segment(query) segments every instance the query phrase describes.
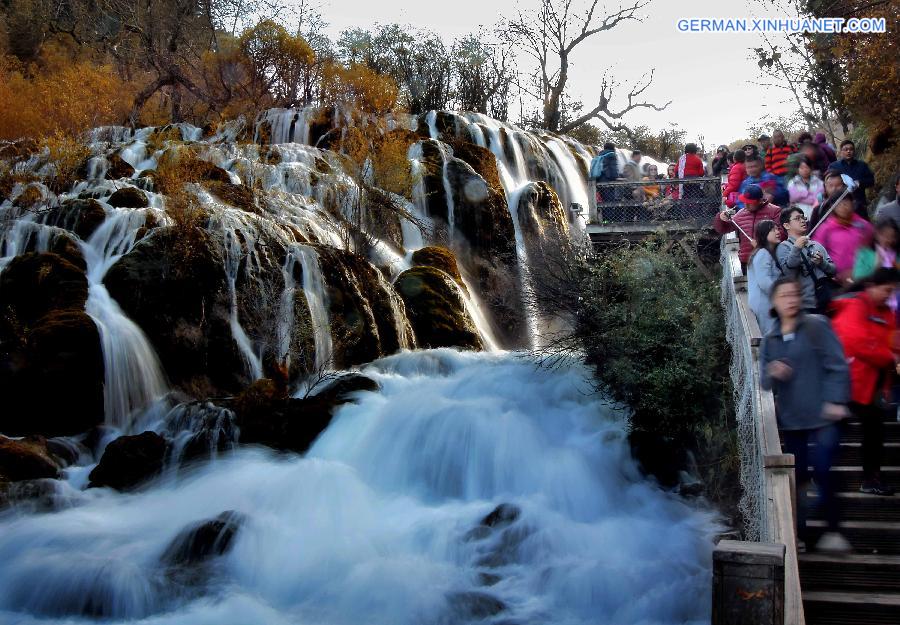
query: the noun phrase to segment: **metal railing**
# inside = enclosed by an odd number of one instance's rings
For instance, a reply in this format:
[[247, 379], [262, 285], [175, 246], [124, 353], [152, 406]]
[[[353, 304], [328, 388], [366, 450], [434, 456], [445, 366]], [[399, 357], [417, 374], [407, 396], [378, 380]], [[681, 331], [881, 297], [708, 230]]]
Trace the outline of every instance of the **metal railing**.
[[733, 232], [722, 239], [722, 303], [726, 313], [727, 337], [732, 349], [731, 376], [733, 386], [741, 456], [741, 480], [743, 495], [740, 507], [744, 517], [744, 533], [747, 540], [758, 542], [771, 542], [785, 544], [785, 599], [784, 612], [786, 625], [804, 625], [804, 617], [798, 569], [795, 524], [795, 479], [793, 455], [782, 453], [778, 431], [773, 394], [760, 387], [758, 351], [762, 336], [755, 316], [748, 302], [747, 279], [742, 270], [738, 255], [739, 243]]
[[722, 203], [721, 180], [718, 176], [697, 178], [634, 181], [620, 180], [605, 182], [595, 182], [595, 219], [598, 224], [665, 222], [692, 222], [699, 226], [712, 220]]

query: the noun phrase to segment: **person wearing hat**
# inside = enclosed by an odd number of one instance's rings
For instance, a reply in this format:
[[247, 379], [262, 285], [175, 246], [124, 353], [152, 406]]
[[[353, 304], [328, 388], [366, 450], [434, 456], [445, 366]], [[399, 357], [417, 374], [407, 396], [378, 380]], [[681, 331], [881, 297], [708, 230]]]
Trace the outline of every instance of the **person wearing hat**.
[[[713, 220], [713, 228], [721, 234], [736, 232], [740, 241], [739, 258], [744, 270], [749, 257], [754, 249], [754, 243], [752, 237], [758, 223], [767, 219], [779, 224], [781, 211], [777, 205], [771, 204], [765, 199], [762, 188], [757, 185], [749, 185], [739, 199], [744, 203], [744, 208], [733, 214], [728, 210], [721, 211]], [[779, 225], [781, 240], [786, 238], [783, 228]]]
[[713, 159], [711, 166], [713, 176], [720, 177], [728, 172], [728, 159], [729, 151], [726, 145], [720, 145], [717, 149], [715, 157]]

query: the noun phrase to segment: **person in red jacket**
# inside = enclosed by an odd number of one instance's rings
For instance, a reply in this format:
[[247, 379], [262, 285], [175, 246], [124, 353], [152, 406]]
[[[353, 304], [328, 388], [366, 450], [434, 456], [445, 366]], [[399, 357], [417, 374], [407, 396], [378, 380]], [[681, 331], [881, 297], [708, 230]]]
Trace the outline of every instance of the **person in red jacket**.
[[[713, 218], [713, 228], [720, 233], [737, 232], [740, 244], [739, 257], [742, 266], [746, 271], [746, 264], [750, 255], [754, 249], [754, 243], [750, 238], [755, 231], [757, 223], [769, 219], [780, 225], [780, 214], [781, 210], [777, 205], [767, 202], [763, 196], [763, 190], [757, 185], [749, 185], [740, 199], [746, 206], [732, 215], [731, 211], [723, 210]], [[786, 239], [786, 235], [783, 229], [779, 226], [781, 239]]]
[[880, 473], [884, 438], [884, 400], [898, 362], [895, 340], [896, 327], [894, 314], [887, 304], [900, 280], [900, 273], [894, 268], [882, 267], [863, 281], [861, 292], [836, 299], [832, 304], [834, 330], [841, 342], [850, 367], [851, 387], [851, 412], [862, 422], [863, 438], [862, 447], [863, 483], [860, 489], [863, 493], [889, 496], [894, 494], [894, 489], [882, 481]]
[[733, 208], [737, 202], [737, 198], [741, 184], [747, 176], [745, 163], [746, 155], [743, 150], [738, 150], [733, 153], [734, 163], [728, 173], [727, 182], [723, 192], [723, 196], [728, 207]]
[[787, 172], [787, 160], [789, 156], [795, 152], [795, 149], [787, 143], [783, 132], [777, 129], [773, 134], [772, 140], [773, 142], [765, 156], [765, 170], [777, 176], [785, 176]]

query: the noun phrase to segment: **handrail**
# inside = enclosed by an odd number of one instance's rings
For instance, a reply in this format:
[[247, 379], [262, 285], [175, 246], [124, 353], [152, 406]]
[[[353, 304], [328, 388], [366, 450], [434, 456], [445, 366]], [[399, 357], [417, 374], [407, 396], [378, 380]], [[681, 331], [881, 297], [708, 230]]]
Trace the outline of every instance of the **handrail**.
[[746, 468], [757, 473], [763, 487], [759, 493], [746, 493], [744, 495], [764, 497], [755, 508], [759, 516], [759, 540], [785, 544], [785, 596], [784, 612], [786, 625], [804, 625], [805, 621], [802, 601], [797, 558], [796, 527], [794, 506], [796, 491], [793, 455], [782, 453], [778, 431], [773, 393], [761, 388], [758, 354], [762, 334], [748, 300], [746, 277], [743, 273], [738, 256], [739, 244], [733, 232], [723, 238], [722, 255], [723, 277], [723, 303], [727, 303], [727, 312], [736, 318], [728, 320], [735, 325], [735, 331], [729, 334], [734, 358], [742, 358], [741, 354], [749, 354], [750, 368], [743, 374], [748, 378], [749, 388], [737, 389], [741, 381], [733, 379], [737, 396], [749, 390], [751, 428], [755, 435], [750, 443], [755, 449], [742, 449], [742, 464], [751, 463]]

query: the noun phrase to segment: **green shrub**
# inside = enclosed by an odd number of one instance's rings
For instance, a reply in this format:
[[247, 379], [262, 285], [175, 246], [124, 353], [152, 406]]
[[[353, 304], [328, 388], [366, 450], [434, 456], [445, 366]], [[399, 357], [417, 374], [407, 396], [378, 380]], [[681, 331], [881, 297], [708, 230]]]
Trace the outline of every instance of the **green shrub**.
[[663, 250], [657, 240], [584, 259], [575, 318], [576, 332], [585, 351], [588, 363], [595, 366], [598, 381], [612, 399], [631, 408], [631, 431], [657, 434], [675, 438], [694, 438], [708, 428], [710, 421], [720, 422], [726, 405], [729, 359], [717, 282], [704, 276], [688, 261]]

